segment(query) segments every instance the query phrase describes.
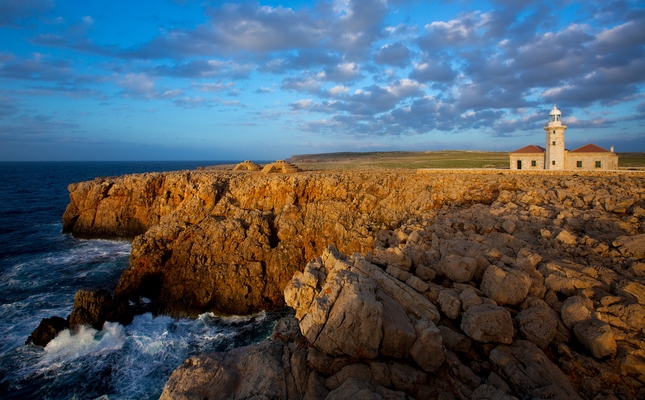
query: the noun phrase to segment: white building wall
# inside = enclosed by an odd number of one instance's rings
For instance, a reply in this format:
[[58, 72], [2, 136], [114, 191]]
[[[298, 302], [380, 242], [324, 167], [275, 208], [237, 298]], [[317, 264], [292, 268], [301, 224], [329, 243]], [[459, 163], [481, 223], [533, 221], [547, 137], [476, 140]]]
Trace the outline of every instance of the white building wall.
[[[614, 170], [618, 169], [618, 155], [612, 152], [586, 153], [572, 153], [568, 152], [566, 156], [565, 165], [566, 169], [575, 171], [576, 170], [586, 171], [595, 170]], [[595, 166], [597, 162], [600, 162], [600, 167]]]
[[[518, 170], [518, 161], [521, 161], [522, 170], [544, 170], [544, 162], [545, 158], [544, 153], [522, 153], [516, 154], [510, 153], [510, 170]], [[535, 165], [532, 164], [535, 163]]]

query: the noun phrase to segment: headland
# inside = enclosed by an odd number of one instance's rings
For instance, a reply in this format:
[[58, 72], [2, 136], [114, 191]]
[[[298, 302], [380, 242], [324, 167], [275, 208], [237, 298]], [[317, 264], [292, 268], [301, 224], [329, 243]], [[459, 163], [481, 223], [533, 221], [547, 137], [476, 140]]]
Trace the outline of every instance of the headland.
[[[357, 398], [466, 398], [470, 399], [553, 398], [595, 398], [599, 395], [632, 398], [645, 395], [645, 175], [637, 172], [557, 173], [523, 173], [500, 170], [422, 170], [382, 169], [264, 174], [250, 171], [217, 171], [207, 169], [98, 179], [70, 185], [70, 202], [63, 219], [65, 231], [84, 237], [134, 237], [130, 266], [123, 274], [113, 295], [112, 308], [145, 297], [151, 299], [159, 312], [186, 317], [206, 311], [238, 315], [290, 305], [296, 314], [280, 322], [271, 341], [226, 352], [193, 356], [171, 376], [161, 398]], [[96, 302], [81, 298], [76, 309], [96, 309]]]

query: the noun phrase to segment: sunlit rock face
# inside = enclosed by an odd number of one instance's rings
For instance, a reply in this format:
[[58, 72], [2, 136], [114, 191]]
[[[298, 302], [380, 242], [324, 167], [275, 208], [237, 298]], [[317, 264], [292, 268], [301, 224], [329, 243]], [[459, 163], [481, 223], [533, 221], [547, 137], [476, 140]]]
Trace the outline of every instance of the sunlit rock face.
[[[283, 291], [293, 274], [332, 244], [344, 253], [363, 252], [376, 264], [399, 270], [408, 279], [418, 274], [409, 284], [424, 289], [423, 280], [435, 275], [461, 283], [481, 279], [489, 266], [517, 252], [518, 241], [547, 249], [546, 254], [577, 253], [633, 255], [638, 242], [623, 239], [642, 232], [641, 215], [630, 212], [642, 208], [642, 177], [501, 174], [497, 173], [386, 171], [352, 172], [313, 172], [263, 175], [256, 172], [217, 172], [201, 171], [144, 174], [100, 179], [70, 185], [70, 203], [63, 218], [64, 230], [85, 237], [134, 237], [130, 268], [123, 274], [115, 293], [118, 298], [137, 299], [141, 296], [152, 299], [162, 312], [177, 315], [192, 315], [206, 311], [241, 314], [284, 305]], [[536, 265], [512, 272], [505, 263], [490, 270], [505, 272], [503, 277], [490, 273], [482, 290], [503, 303], [516, 305], [526, 296], [549, 291], [568, 293], [588, 284], [589, 276], [576, 276], [568, 265], [550, 265], [560, 272], [541, 279]], [[499, 257], [494, 263], [484, 259], [487, 251]], [[503, 289], [507, 281], [517, 288], [507, 294]]]
[[117, 299], [150, 297], [163, 312], [182, 315], [211, 310], [226, 313], [242, 313], [289, 304], [296, 316], [283, 321], [276, 329], [275, 340], [227, 352], [194, 357], [172, 375], [164, 391], [163, 398], [240, 398], [259, 395], [271, 398], [343, 398], [358, 394], [367, 398], [594, 398], [599, 394], [621, 398], [645, 397], [644, 376], [645, 264], [641, 250], [645, 224], [645, 179], [636, 175], [574, 176], [564, 173], [522, 174], [383, 171], [330, 173], [261, 174], [250, 172], [221, 173], [201, 172], [138, 175], [70, 185], [72, 200], [65, 215], [65, 230], [87, 236], [135, 236], [130, 268], [124, 273], [116, 291]]

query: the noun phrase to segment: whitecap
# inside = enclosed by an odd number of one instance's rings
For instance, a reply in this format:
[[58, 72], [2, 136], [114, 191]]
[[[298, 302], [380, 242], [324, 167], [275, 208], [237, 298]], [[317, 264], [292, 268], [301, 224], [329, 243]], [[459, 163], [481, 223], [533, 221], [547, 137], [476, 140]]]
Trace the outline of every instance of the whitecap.
[[44, 353], [42, 359], [42, 363], [46, 365], [59, 364], [65, 362], [69, 362], [79, 358], [104, 352], [118, 350], [122, 348], [126, 340], [123, 326], [117, 323], [106, 322], [102, 330], [98, 331], [90, 327], [82, 326], [77, 333], [73, 333], [68, 329], [62, 331], [51, 341], [47, 345], [44, 349]]

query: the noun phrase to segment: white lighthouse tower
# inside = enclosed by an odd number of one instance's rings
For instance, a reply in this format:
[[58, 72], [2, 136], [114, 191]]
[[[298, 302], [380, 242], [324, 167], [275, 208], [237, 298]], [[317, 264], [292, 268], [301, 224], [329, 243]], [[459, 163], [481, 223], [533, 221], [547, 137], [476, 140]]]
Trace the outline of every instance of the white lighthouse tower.
[[548, 170], [563, 170], [565, 167], [565, 154], [564, 133], [568, 126], [562, 124], [561, 113], [554, 104], [554, 106], [549, 115], [549, 122], [544, 127], [546, 134], [546, 140], [545, 163], [544, 168]]

